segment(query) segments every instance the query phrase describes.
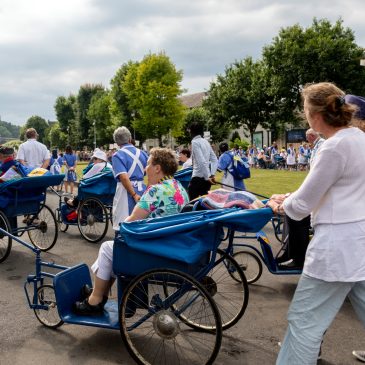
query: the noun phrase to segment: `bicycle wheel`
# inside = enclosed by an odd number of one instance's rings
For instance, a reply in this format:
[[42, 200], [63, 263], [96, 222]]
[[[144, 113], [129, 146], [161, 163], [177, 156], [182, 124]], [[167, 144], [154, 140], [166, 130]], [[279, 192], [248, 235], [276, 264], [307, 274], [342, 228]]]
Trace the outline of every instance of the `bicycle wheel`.
[[81, 203], [78, 210], [78, 227], [81, 234], [87, 241], [92, 243], [96, 243], [103, 239], [106, 234], [108, 227], [109, 220], [108, 219], [108, 214], [106, 209], [102, 202], [98, 199], [94, 198], [88, 198]]
[[[1, 232], [0, 233], [0, 263], [6, 260], [10, 253], [12, 245], [12, 241], [11, 237], [8, 236]], [[4, 213], [0, 211], [0, 228], [7, 232], [11, 233], [11, 227], [9, 222], [7, 218]]]
[[[254, 253], [246, 251], [239, 251], [231, 255], [236, 261], [244, 273], [248, 284], [253, 284], [261, 277], [263, 269], [262, 262]], [[231, 274], [235, 280], [239, 281], [240, 277], [235, 272]]]
[[58, 225], [55, 216], [53, 212], [47, 205], [43, 205], [38, 213], [30, 216], [27, 225], [29, 226], [28, 235], [33, 245], [38, 248], [42, 251], [48, 251], [54, 246], [57, 241], [58, 235]]
[[37, 304], [47, 306], [48, 309], [34, 309], [35, 314], [40, 323], [47, 327], [52, 328], [56, 328], [60, 326], [64, 323], [59, 316], [58, 312], [57, 305], [54, 288], [53, 286], [48, 284], [44, 284], [37, 289]]
[[[244, 273], [236, 261], [229, 255], [222, 250], [218, 249], [216, 262], [210, 272], [199, 281], [212, 297], [216, 304], [221, 317], [222, 329], [225, 330], [236, 324], [243, 315], [248, 305], [249, 293], [249, 288]], [[194, 329], [208, 330], [198, 322], [186, 317], [183, 313], [178, 318]], [[165, 291], [166, 296], [171, 295], [166, 286]], [[233, 273], [240, 278], [239, 281], [233, 278]]]
[[[135, 278], [127, 288], [122, 299], [119, 312], [121, 335], [129, 353], [138, 364], [157, 365], [178, 362], [182, 364], [196, 365], [213, 363], [220, 349], [222, 333], [221, 322], [219, 312], [215, 303], [204, 287], [191, 276], [175, 270], [157, 269], [142, 274]], [[189, 329], [184, 322], [179, 322], [178, 317], [182, 314], [191, 321], [198, 322], [209, 331], [197, 333]], [[169, 299], [165, 295], [165, 287], [168, 287]]]
[[57, 217], [58, 227], [61, 232], [66, 232], [68, 229], [69, 225], [65, 223], [64, 222], [62, 218], [62, 214], [60, 209], [58, 207], [57, 210]]

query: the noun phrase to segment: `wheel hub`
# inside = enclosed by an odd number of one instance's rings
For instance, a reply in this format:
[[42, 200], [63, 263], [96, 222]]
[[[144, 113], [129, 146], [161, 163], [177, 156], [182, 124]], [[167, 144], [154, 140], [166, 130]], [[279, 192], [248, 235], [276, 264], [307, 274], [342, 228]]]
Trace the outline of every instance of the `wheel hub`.
[[163, 338], [167, 339], [171, 339], [177, 336], [180, 331], [180, 328], [176, 317], [173, 313], [169, 311], [163, 310], [154, 315], [153, 324], [155, 330], [158, 335]]
[[216, 294], [218, 290], [217, 285], [213, 278], [209, 277], [210, 276], [204, 276], [201, 281], [202, 285], [203, 285], [212, 297]]
[[94, 225], [95, 221], [95, 219], [94, 215], [91, 214], [87, 216], [87, 225], [91, 226]]
[[41, 221], [39, 225], [39, 228], [42, 233], [46, 233], [47, 229], [47, 223], [45, 221]]

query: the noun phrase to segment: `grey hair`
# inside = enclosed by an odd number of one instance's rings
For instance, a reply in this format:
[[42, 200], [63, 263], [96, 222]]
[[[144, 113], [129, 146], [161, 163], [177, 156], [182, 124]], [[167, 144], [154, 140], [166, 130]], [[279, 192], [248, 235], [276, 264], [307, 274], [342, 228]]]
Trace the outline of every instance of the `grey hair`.
[[120, 146], [127, 143], [131, 140], [131, 134], [129, 130], [126, 127], [122, 126], [123, 127], [119, 127], [114, 131], [113, 136], [113, 138], [115, 142], [119, 146]]

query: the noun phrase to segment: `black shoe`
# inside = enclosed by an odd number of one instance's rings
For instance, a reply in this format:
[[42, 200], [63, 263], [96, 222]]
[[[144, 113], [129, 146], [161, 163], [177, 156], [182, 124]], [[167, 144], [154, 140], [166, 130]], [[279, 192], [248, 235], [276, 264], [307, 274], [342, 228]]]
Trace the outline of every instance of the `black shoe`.
[[81, 299], [83, 300], [89, 297], [91, 294], [93, 290], [94, 289], [87, 284], [85, 284], [81, 289]]
[[79, 315], [88, 316], [98, 316], [103, 314], [104, 308], [104, 297], [102, 302], [96, 305], [91, 305], [88, 303], [88, 299], [83, 300], [82, 302], [77, 301], [79, 302], [74, 303], [74, 307], [73, 308], [75, 313]]
[[302, 270], [303, 268], [304, 267], [299, 265], [292, 259], [289, 260], [285, 262], [279, 263], [278, 266], [280, 269], [297, 270]]

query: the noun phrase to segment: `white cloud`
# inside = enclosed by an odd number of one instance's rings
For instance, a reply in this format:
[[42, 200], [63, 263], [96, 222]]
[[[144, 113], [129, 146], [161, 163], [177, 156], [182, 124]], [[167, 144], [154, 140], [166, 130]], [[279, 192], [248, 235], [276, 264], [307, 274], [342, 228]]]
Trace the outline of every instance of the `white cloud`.
[[190, 92], [197, 92], [206, 89], [217, 74], [224, 72], [225, 66], [247, 56], [260, 57], [263, 46], [270, 43], [280, 29], [298, 23], [305, 27], [311, 23], [314, 16], [334, 21], [342, 17], [346, 26], [354, 30], [357, 43], [365, 46], [365, 29], [363, 5], [362, 0], [327, 0], [323, 1], [281, 0], [274, 1], [266, 0], [247, 1], [239, 0], [177, 0], [173, 1], [161, 0], [31, 0], [2, 0], [0, 4], [0, 22], [2, 29], [0, 33], [0, 114], [3, 120], [23, 124], [33, 113], [49, 119], [54, 119], [53, 106], [57, 96], [76, 92], [83, 83], [101, 83], [106, 87], [120, 65], [129, 60], [139, 60], [149, 52], [164, 51], [184, 74], [182, 86]]

